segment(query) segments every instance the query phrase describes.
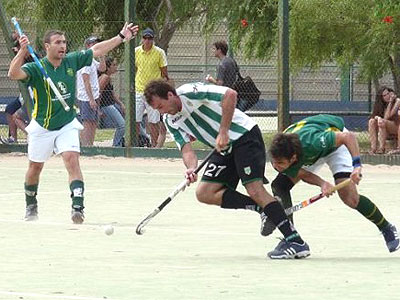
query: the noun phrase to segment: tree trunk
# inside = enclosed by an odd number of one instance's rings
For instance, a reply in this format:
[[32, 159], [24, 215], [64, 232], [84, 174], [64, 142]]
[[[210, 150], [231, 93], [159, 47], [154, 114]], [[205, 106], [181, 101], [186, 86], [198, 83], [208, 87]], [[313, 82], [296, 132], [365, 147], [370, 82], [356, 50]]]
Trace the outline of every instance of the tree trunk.
[[392, 57], [390, 57], [389, 62], [393, 80], [394, 89], [397, 95], [398, 93], [399, 95], [400, 87], [400, 56], [396, 54]]

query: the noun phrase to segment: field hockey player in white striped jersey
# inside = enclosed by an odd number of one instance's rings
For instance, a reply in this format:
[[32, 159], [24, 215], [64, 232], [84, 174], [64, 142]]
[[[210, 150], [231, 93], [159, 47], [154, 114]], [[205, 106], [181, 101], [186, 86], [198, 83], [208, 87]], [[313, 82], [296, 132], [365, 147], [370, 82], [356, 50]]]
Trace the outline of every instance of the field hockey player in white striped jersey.
[[[221, 86], [199, 83], [193, 83], [185, 84], [175, 90], [170, 84], [163, 80], [151, 81], [146, 87], [144, 94], [149, 105], [164, 115], [164, 121], [168, 130], [174, 139], [182, 153], [183, 161], [186, 167], [185, 176], [189, 184], [197, 181], [197, 175], [193, 172], [199, 162], [190, 142], [197, 140], [210, 147], [214, 147], [219, 151], [212, 155], [207, 165], [196, 191], [197, 200], [206, 204], [217, 205], [225, 209], [249, 209], [267, 215], [281, 232], [287, 242], [278, 255], [270, 258], [304, 258], [310, 254], [309, 246], [304, 242], [287, 217], [280, 203], [268, 193], [263, 184], [267, 182], [264, 176], [266, 160], [266, 150], [259, 127], [252, 119], [236, 108], [237, 94], [233, 89]], [[240, 179], [249, 196], [242, 194], [235, 190]]]

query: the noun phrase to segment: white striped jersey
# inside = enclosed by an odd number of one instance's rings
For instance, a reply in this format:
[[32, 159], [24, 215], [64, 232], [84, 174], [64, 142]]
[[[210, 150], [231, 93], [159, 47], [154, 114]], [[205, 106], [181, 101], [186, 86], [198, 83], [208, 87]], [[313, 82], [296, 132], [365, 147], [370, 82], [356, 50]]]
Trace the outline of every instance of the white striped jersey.
[[[191, 83], [183, 85], [176, 90], [177, 94], [180, 98], [182, 103], [182, 110], [174, 115], [168, 114], [164, 115], [164, 121], [168, 130], [176, 142], [179, 150], [186, 144], [196, 139], [205, 144], [213, 148], [216, 146], [216, 139], [219, 131], [222, 114], [221, 102], [227, 89], [227, 87], [197, 82], [199, 83]], [[237, 140], [244, 134], [252, 129], [256, 124], [253, 120], [244, 113], [237, 109], [235, 109], [231, 125], [229, 131], [229, 136], [230, 142]]]

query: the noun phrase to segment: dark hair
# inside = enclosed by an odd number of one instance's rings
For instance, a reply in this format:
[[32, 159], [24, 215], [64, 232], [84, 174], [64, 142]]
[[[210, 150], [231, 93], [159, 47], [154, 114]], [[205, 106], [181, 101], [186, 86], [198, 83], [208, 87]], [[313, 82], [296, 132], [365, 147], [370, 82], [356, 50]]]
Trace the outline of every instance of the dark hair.
[[20, 48], [19, 40], [18, 39], [14, 39], [16, 40], [13, 40], [13, 44], [12, 49], [15, 55], [16, 54], [17, 54]]
[[225, 55], [227, 55], [228, 50], [228, 46], [226, 42], [226, 41], [221, 40], [221, 41], [214, 42], [214, 46], [217, 50], [221, 50], [221, 52]]
[[387, 107], [388, 103], [383, 100], [383, 96], [382, 95], [385, 90], [386, 90], [389, 92], [394, 92], [394, 90], [386, 86], [381, 86], [377, 91], [374, 105], [372, 113], [370, 117], [371, 118], [375, 118], [373, 117], [378, 116], [383, 117], [384, 115], [385, 108]]
[[48, 30], [44, 35], [43, 40], [44, 44], [49, 43], [50, 43], [50, 40], [52, 36], [57, 35], [64, 35], [66, 34], [62, 31], [58, 30]]
[[148, 104], [152, 104], [152, 98], [153, 96], [157, 96], [163, 99], [168, 99], [168, 92], [172, 92], [175, 96], [176, 94], [177, 96], [175, 88], [169, 84], [169, 83], [162, 79], [157, 79], [159, 80], [153, 80], [149, 82], [145, 88], [144, 93], [144, 95]]
[[297, 134], [289, 133], [279, 133], [274, 136], [269, 149], [269, 152], [272, 158], [284, 158], [289, 160], [296, 154], [299, 159], [302, 154], [302, 146], [299, 138]]
[[106, 70], [110, 69], [109, 68], [115, 60], [115, 58], [111, 56], [106, 56], [105, 58]]

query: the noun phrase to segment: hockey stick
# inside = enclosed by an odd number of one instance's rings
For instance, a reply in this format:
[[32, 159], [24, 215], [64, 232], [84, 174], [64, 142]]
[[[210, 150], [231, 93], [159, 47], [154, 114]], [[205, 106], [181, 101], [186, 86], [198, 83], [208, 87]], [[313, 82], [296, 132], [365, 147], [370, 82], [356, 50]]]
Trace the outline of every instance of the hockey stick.
[[[44, 69], [35, 53], [33, 49], [29, 44], [28, 46], [28, 50], [35, 63], [38, 67], [56, 96], [66, 111], [69, 111], [70, 109], [69, 105], [68, 105], [55, 85]], [[24, 35], [24, 34], [16, 18], [14, 16], [11, 20], [20, 36]]]
[[[187, 180], [186, 179], [180, 183], [175, 189], [174, 191], [170, 193], [166, 200], [165, 200], [151, 213], [144, 219], [140, 222], [136, 228], [136, 234], [141, 235], [144, 233], [144, 226], [146, 226], [150, 221], [152, 219], [167, 205], [171, 202], [174, 197], [180, 192], [184, 190], [187, 184]], [[204, 165], [207, 163], [211, 156], [217, 152], [215, 148], [214, 150], [209, 153], [204, 159], [201, 164], [197, 166], [197, 168], [192, 172], [196, 174], [204, 167]]]
[[[325, 196], [321, 193], [307, 200], [301, 202], [291, 207], [285, 209], [285, 211], [286, 215], [290, 215], [297, 211], [301, 210], [302, 209], [319, 200]], [[349, 178], [334, 186], [331, 191], [334, 192], [348, 185], [352, 182], [350, 178]]]

